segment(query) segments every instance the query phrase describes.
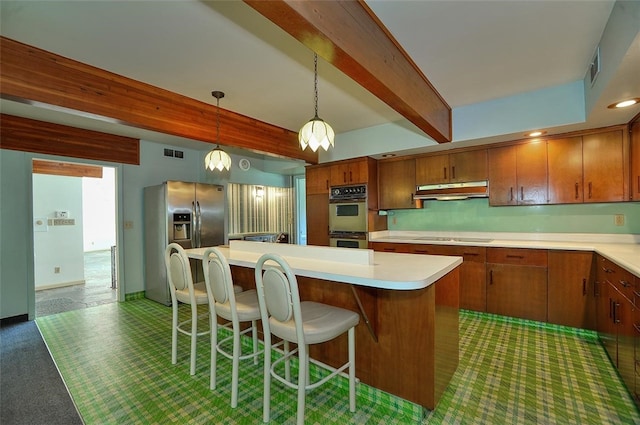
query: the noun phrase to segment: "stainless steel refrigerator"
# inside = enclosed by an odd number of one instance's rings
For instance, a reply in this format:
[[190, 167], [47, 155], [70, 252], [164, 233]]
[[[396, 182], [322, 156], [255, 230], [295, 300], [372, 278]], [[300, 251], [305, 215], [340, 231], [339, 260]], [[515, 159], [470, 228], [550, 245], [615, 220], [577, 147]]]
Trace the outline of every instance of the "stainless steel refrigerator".
[[[199, 183], [172, 181], [168, 181], [160, 185], [147, 187], [144, 190], [145, 297], [167, 305], [171, 305], [171, 300], [166, 273], [164, 258], [165, 247], [170, 243], [176, 242], [186, 249], [222, 245], [225, 241], [225, 199], [223, 186]], [[200, 261], [191, 263], [194, 282], [203, 281]]]

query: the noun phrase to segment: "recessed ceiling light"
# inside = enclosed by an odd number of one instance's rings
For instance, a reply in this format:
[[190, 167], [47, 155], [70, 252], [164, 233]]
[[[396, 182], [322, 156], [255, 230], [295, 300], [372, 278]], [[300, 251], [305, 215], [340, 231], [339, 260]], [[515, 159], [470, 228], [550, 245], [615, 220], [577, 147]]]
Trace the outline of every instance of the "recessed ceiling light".
[[524, 136], [531, 137], [538, 137], [543, 135], [546, 134], [546, 131], [535, 131], [528, 133]]
[[640, 98], [633, 98], [629, 99], [611, 104], [607, 107], [610, 109], [623, 108], [635, 105], [636, 104], [640, 103]]

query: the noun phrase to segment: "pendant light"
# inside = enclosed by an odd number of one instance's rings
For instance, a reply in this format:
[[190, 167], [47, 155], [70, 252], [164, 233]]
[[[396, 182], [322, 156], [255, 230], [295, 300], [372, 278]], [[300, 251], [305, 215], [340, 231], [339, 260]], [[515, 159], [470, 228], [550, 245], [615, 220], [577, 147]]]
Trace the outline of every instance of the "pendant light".
[[315, 111], [315, 116], [300, 129], [299, 134], [299, 139], [300, 145], [303, 151], [308, 145], [314, 153], [321, 146], [324, 150], [328, 150], [330, 146], [334, 146], [334, 142], [335, 134], [331, 126], [322, 119], [318, 117], [318, 77], [317, 64], [318, 60], [316, 52], [314, 55], [314, 89]]
[[224, 92], [218, 91], [213, 91], [211, 95], [217, 99], [217, 105], [216, 138], [216, 147], [207, 154], [205, 158], [205, 168], [212, 171], [214, 170], [223, 171], [223, 169], [229, 170], [231, 166], [231, 159], [229, 155], [221, 149], [219, 145], [220, 121], [219, 100], [224, 97]]

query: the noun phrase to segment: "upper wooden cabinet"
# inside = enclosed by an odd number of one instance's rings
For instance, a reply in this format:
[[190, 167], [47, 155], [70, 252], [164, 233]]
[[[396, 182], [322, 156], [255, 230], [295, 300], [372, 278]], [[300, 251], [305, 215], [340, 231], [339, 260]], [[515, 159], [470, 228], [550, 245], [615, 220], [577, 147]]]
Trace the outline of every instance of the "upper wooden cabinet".
[[413, 195], [416, 187], [415, 166], [415, 159], [409, 158], [410, 159], [378, 161], [378, 185], [379, 209], [399, 209], [414, 208]]
[[478, 181], [487, 179], [487, 150], [482, 149], [480, 150], [470, 150], [450, 154], [430, 155], [416, 158], [416, 184], [419, 185], [458, 182]]
[[622, 130], [612, 131], [559, 139], [551, 139], [547, 141], [549, 183], [549, 202], [554, 204], [561, 203], [615, 202], [625, 200], [625, 149]]
[[628, 161], [628, 156], [626, 156], [622, 129], [608, 132], [586, 135], [582, 137], [583, 144], [584, 202], [610, 202], [625, 201], [625, 157]]
[[547, 204], [547, 152], [545, 143], [537, 142], [488, 149], [489, 201], [490, 205], [514, 205]]
[[319, 165], [315, 166], [310, 166], [306, 167], [306, 191], [307, 195], [320, 194], [328, 194], [330, 186], [330, 167], [325, 165]]
[[548, 160], [548, 174], [549, 182], [548, 186], [549, 196], [549, 203], [557, 204], [564, 203], [583, 203], [583, 168], [582, 137], [572, 137], [570, 138], [554, 139], [548, 140], [547, 144]]
[[631, 148], [630, 152], [631, 156], [631, 199], [635, 201], [640, 201], [640, 119], [632, 124], [631, 129]]
[[330, 172], [330, 186], [335, 186], [355, 184], [365, 184], [369, 182], [370, 177], [369, 168], [370, 160], [375, 161], [370, 158], [355, 159], [357, 160], [340, 161], [332, 164]]

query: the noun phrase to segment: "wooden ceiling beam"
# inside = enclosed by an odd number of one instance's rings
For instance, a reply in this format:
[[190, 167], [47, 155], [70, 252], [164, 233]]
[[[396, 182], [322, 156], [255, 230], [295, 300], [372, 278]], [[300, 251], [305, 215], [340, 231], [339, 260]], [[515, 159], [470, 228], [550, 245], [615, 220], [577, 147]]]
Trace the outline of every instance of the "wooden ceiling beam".
[[408, 55], [363, 0], [337, 1], [308, 0], [244, 0], [247, 4], [347, 75], [399, 113], [439, 143], [450, 142], [452, 137], [451, 122], [451, 109]]
[[[2, 62], [0, 69], [0, 97], [7, 99], [57, 109], [82, 116], [87, 116], [152, 131], [215, 144], [216, 106], [199, 101], [63, 57], [4, 37], [0, 37], [0, 55]], [[296, 132], [259, 121], [255, 119], [220, 108], [220, 140], [223, 146], [233, 146], [274, 156], [303, 160], [314, 165], [318, 162], [318, 154], [300, 149]]]

